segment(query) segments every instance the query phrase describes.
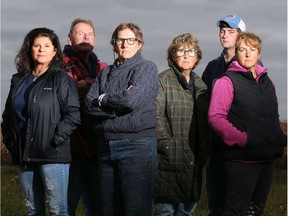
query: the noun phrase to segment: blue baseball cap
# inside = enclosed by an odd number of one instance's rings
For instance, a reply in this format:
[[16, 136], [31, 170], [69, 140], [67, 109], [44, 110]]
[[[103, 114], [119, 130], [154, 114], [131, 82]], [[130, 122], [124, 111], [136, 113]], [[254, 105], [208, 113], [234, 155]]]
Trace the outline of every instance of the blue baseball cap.
[[227, 16], [221, 20], [220, 19], [217, 23], [218, 28], [220, 26], [221, 22], [223, 22], [227, 23], [230, 27], [230, 28], [237, 29], [239, 28], [241, 31], [245, 31], [246, 30], [246, 26], [244, 22], [241, 17], [238, 16], [233, 14], [231, 14]]

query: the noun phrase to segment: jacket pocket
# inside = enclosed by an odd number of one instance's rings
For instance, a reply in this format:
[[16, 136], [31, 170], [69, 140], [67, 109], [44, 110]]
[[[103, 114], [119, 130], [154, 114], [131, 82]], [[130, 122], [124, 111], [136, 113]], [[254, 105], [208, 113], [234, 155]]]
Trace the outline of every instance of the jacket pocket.
[[168, 140], [163, 140], [159, 142], [158, 146], [159, 168], [159, 169], [172, 171], [179, 172], [183, 171], [187, 166], [193, 166], [195, 160], [194, 155], [188, 145], [187, 143], [185, 146], [185, 140], [172, 138]]

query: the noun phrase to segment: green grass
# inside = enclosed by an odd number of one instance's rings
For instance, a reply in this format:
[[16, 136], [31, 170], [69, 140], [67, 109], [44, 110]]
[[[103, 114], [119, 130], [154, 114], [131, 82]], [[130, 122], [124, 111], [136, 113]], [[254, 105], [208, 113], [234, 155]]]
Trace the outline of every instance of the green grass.
[[22, 215], [21, 216], [25, 215], [25, 205], [24, 205], [22, 193], [20, 191], [18, 180], [17, 170], [15, 166], [11, 166], [5, 165], [1, 167], [1, 215], [14, 216]]
[[265, 216], [287, 216], [287, 170], [285, 169], [276, 169], [274, 176], [273, 182], [266, 205], [265, 210]]
[[[1, 171], [1, 216], [23, 216], [26, 214], [25, 210], [25, 206], [22, 194], [20, 190], [19, 185], [17, 173], [17, 167], [6, 164], [2, 160]], [[287, 216], [287, 161], [285, 156], [277, 161], [276, 166], [272, 187], [266, 204], [265, 211], [265, 216]], [[205, 194], [205, 190], [203, 190], [201, 200], [198, 205], [195, 212], [195, 216], [205, 216], [208, 214], [207, 207], [207, 203]], [[80, 201], [77, 211], [77, 216], [83, 216], [84, 212], [82, 203]]]

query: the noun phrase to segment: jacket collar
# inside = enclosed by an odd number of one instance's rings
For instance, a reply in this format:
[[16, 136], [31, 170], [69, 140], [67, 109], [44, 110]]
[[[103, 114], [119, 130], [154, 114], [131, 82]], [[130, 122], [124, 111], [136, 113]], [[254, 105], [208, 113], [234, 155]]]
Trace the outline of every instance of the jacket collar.
[[[228, 70], [229, 71], [241, 72], [248, 73], [246, 72], [251, 72], [250, 69], [245, 68], [241, 66], [238, 62], [238, 60], [237, 62], [236, 60], [232, 62], [229, 67]], [[266, 73], [267, 73], [267, 68], [264, 67], [259, 64], [257, 64], [256, 69], [256, 77], [259, 77]]]

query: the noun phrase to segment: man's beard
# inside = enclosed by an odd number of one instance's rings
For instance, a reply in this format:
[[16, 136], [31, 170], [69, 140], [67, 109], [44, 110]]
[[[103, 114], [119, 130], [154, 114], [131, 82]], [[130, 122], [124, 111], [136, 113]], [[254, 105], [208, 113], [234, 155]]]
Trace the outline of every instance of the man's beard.
[[77, 45], [76, 44], [75, 49], [79, 52], [91, 52], [93, 49], [94, 48], [91, 44], [87, 43], [82, 43]]

